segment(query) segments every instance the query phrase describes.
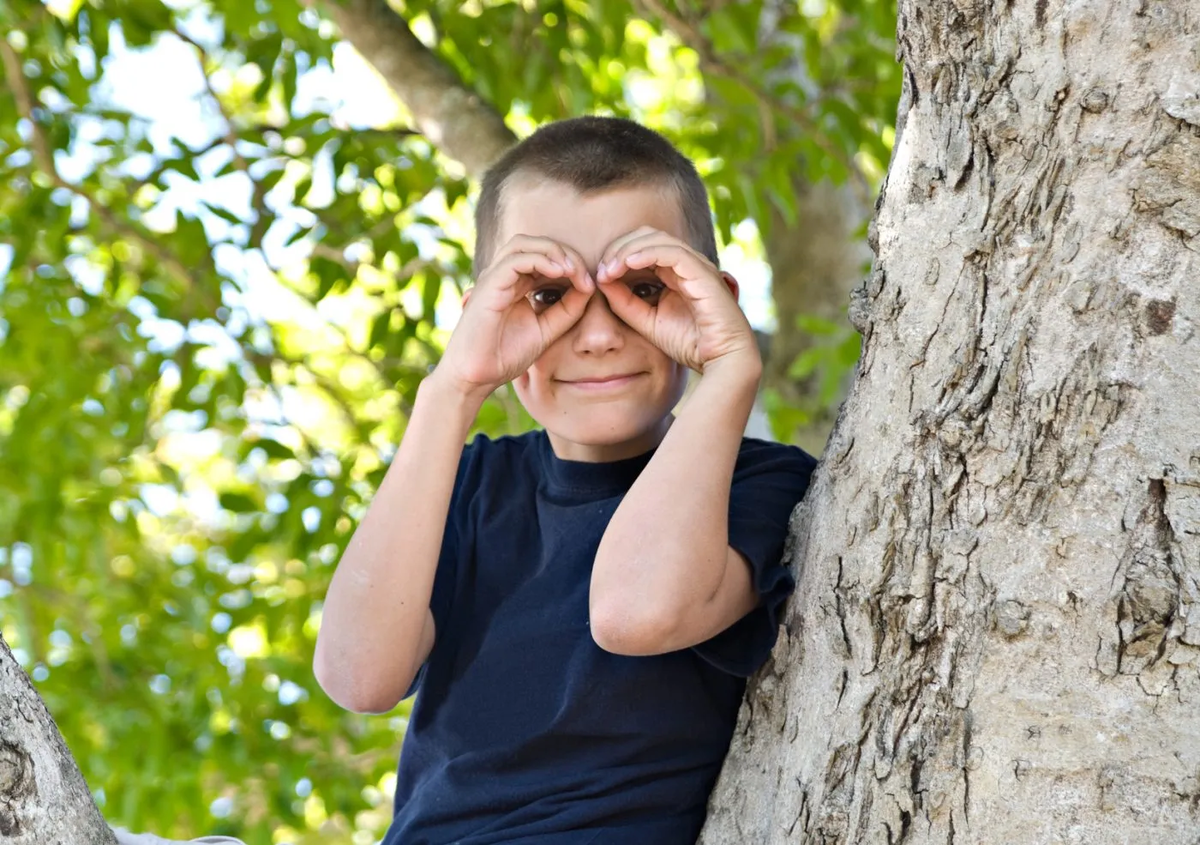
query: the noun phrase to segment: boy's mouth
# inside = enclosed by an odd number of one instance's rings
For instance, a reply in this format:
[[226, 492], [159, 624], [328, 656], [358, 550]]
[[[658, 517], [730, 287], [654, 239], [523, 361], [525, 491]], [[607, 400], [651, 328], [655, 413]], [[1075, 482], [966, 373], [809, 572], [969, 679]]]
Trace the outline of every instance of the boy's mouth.
[[582, 389], [595, 390], [611, 389], [627, 385], [643, 373], [616, 374], [604, 376], [595, 376], [576, 379], [561, 379], [562, 382]]

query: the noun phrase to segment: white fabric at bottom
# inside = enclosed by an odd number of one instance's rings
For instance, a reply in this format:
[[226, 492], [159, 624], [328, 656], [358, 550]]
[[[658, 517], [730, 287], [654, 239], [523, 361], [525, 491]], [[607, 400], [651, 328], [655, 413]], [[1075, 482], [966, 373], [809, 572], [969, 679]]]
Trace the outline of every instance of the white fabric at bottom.
[[148, 833], [132, 833], [123, 828], [112, 828], [117, 839], [118, 845], [246, 845], [240, 840], [232, 837], [215, 835], [211, 836], [205, 836], [189, 840], [170, 840]]

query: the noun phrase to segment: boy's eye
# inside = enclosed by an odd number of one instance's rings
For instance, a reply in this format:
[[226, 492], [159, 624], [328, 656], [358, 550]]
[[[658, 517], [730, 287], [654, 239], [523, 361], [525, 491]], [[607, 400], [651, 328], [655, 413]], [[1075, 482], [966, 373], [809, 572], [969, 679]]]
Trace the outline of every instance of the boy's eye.
[[657, 281], [642, 280], [640, 281], [629, 282], [629, 286], [634, 295], [653, 305], [657, 304], [660, 297], [665, 288], [664, 283]]
[[564, 289], [557, 287], [545, 287], [530, 292], [527, 297], [535, 310], [543, 310], [553, 305], [561, 300], [564, 294]]

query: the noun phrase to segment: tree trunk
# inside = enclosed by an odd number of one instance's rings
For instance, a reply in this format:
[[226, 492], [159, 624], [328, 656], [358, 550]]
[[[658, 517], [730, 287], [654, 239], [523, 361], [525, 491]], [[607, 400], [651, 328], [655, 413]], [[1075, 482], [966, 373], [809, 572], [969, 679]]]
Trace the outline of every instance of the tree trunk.
[[109, 845], [115, 838], [99, 812], [84, 780], [49, 713], [25, 673], [17, 663], [2, 636], [0, 636], [0, 840], [7, 845]]
[[1200, 185], [1200, 1], [1177, 2], [901, 0], [899, 39], [906, 75], [897, 145], [875, 224], [877, 265], [850, 309], [864, 337], [864, 356], [813, 486], [793, 521], [799, 585], [772, 661], [751, 685], [702, 843], [1196, 843], [1200, 822]]

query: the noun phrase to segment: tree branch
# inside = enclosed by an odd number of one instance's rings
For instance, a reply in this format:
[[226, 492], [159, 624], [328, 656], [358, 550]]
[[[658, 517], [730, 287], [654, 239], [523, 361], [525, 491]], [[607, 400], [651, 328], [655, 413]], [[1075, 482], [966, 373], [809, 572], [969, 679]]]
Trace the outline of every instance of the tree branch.
[[3, 776], [0, 780], [0, 834], [9, 845], [40, 845], [51, 842], [67, 845], [115, 845], [115, 837], [101, 815], [84, 779], [44, 703], [0, 634], [0, 752], [3, 762]]
[[266, 185], [260, 180], [255, 180], [250, 173], [250, 164], [240, 151], [238, 146], [240, 139], [237, 133], [233, 117], [212, 84], [208, 68], [210, 57], [208, 50], [201, 44], [176, 27], [173, 32], [177, 38], [193, 47], [197, 51], [199, 69], [206, 90], [225, 126], [225, 131], [220, 139], [230, 148], [235, 167], [242, 172], [251, 183], [251, 208], [257, 218], [250, 226], [250, 233], [247, 248], [262, 249], [262, 240], [274, 219], [266, 203]]
[[710, 40], [700, 29], [698, 23], [673, 12], [660, 0], [633, 0], [633, 5], [645, 17], [658, 19], [679, 38], [683, 45], [693, 50], [699, 58], [701, 70], [707, 74], [726, 78], [742, 86], [754, 96], [760, 112], [760, 121], [765, 143], [769, 149], [776, 144], [776, 131], [771, 112], [778, 112], [806, 131], [815, 145], [845, 166], [852, 175], [859, 172], [858, 166], [846, 152], [828, 140], [815, 121], [811, 109], [788, 102], [768, 90], [763, 84], [744, 71], [737, 62], [718, 55]]
[[375, 68], [410, 111], [419, 130], [444, 154], [460, 162], [472, 178], [477, 178], [517, 140], [495, 109], [464, 83], [455, 70], [423, 44], [385, 0], [332, 0], [325, 7], [329, 16], [339, 28], [344, 38]]

